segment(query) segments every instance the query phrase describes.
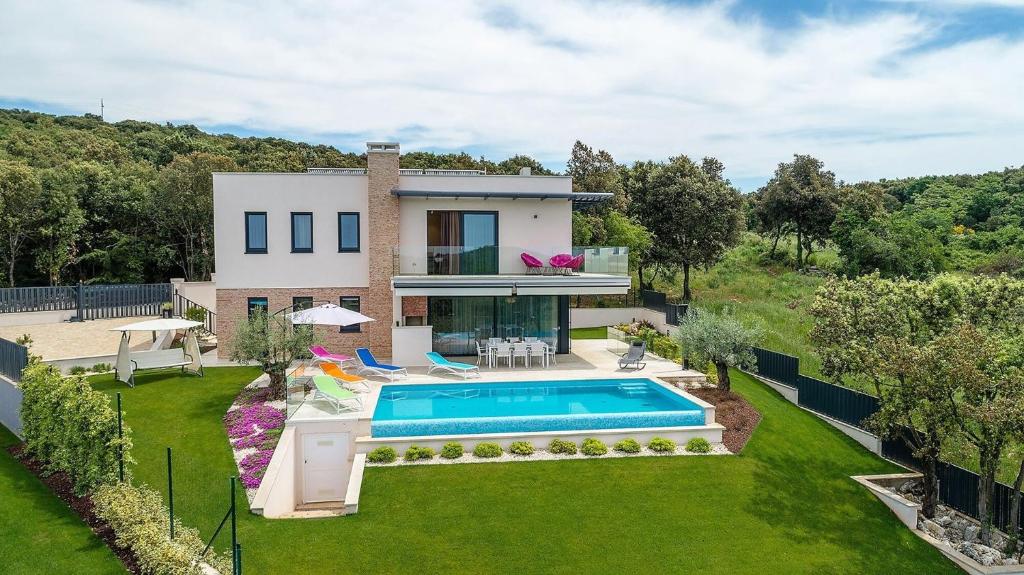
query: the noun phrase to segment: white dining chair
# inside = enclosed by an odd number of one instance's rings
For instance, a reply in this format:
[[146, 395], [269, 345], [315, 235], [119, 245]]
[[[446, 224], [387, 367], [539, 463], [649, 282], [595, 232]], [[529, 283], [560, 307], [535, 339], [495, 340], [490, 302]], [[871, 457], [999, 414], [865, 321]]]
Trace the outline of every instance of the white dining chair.
[[542, 366], [546, 368], [548, 366], [547, 349], [548, 346], [543, 342], [536, 341], [528, 343], [530, 360], [532, 364], [533, 358], [539, 358]]
[[512, 352], [511, 361], [514, 365], [516, 358], [522, 358], [524, 367], [529, 367], [529, 360], [530, 360], [528, 344], [524, 343], [514, 343], [512, 346]]
[[540, 338], [536, 337], [525, 337], [524, 336], [523, 341], [527, 343], [531, 343], [538, 342]]
[[552, 364], [557, 365], [556, 354], [556, 347], [552, 345], [545, 343], [545, 352], [546, 366]]
[[492, 367], [492, 365], [489, 347], [483, 346], [479, 340], [476, 342], [477, 356], [478, 354], [477, 366], [481, 365], [482, 362], [486, 357], [487, 361], [488, 367]]
[[512, 356], [512, 344], [500, 342], [494, 346], [493, 351], [495, 366], [498, 362], [498, 360], [505, 358], [510, 368], [514, 366]]

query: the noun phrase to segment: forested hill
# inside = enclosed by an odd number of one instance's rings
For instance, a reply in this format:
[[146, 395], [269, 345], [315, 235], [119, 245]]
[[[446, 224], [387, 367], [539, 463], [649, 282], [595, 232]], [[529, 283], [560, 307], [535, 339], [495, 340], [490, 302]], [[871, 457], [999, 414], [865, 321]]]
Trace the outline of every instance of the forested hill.
[[[212, 202], [209, 179], [210, 171], [304, 171], [308, 167], [366, 167], [366, 155], [277, 138], [238, 137], [228, 134], [210, 134], [190, 125], [159, 124], [129, 120], [108, 124], [95, 115], [59, 116], [22, 110], [0, 110], [0, 210], [3, 232], [0, 242], [0, 285], [41, 285], [83, 281], [107, 283], [165, 281], [174, 275], [203, 280], [212, 270]], [[415, 152], [402, 155], [402, 167], [416, 168], [480, 169], [492, 173], [517, 173], [521, 167], [530, 166], [535, 173], [550, 173], [537, 160], [519, 155], [497, 163], [463, 154], [439, 154]]]

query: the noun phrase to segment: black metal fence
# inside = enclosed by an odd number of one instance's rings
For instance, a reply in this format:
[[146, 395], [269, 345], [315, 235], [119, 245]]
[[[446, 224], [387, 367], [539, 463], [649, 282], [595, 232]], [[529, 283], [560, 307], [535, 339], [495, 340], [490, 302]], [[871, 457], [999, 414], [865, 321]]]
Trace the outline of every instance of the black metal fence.
[[28, 287], [0, 288], [0, 313], [13, 313], [71, 310], [77, 309], [77, 286], [54, 286], [52, 287]]
[[181, 295], [175, 291], [173, 295], [173, 312], [175, 316], [186, 317], [190, 310], [202, 310], [203, 314], [204, 329], [211, 334], [216, 334], [216, 314], [209, 309]]
[[171, 302], [172, 288], [170, 283], [155, 284], [95, 285], [80, 286], [81, 301], [78, 316], [85, 320], [140, 316], [160, 315], [162, 304]]
[[[757, 375], [797, 388], [799, 405], [816, 412], [864, 430], [864, 421], [879, 409], [878, 398], [857, 391], [799, 374], [799, 358], [760, 348], [753, 348], [758, 363], [754, 371]], [[939, 483], [939, 499], [947, 505], [972, 517], [978, 518], [978, 485], [980, 478], [978, 474], [945, 462], [940, 462], [937, 468]], [[903, 439], [891, 439], [882, 441], [882, 456], [913, 469], [921, 470], [921, 462]], [[1010, 508], [1014, 488], [1001, 483], [996, 483], [993, 505], [994, 524], [1005, 531], [1011, 522]], [[1018, 522], [1024, 529], [1024, 516]]]
[[28, 348], [17, 343], [4, 339], [0, 338], [0, 372], [9, 379], [17, 383], [21, 380], [22, 372], [28, 363]]
[[10, 313], [76, 310], [76, 319], [80, 320], [159, 315], [163, 303], [170, 302], [173, 291], [171, 283], [149, 284], [93, 285], [79, 284], [75, 286], [0, 288], [0, 313]]

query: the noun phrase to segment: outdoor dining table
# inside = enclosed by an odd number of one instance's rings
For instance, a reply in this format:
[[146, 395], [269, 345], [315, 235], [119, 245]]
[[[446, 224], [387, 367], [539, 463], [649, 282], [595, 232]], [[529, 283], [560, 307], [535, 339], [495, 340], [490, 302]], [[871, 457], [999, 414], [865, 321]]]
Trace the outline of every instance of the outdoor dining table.
[[[544, 367], [548, 367], [548, 351], [550, 346], [545, 342], [538, 340], [530, 342], [516, 342], [519, 343], [525, 343], [529, 346], [539, 345], [543, 347], [543, 351], [538, 355], [542, 360]], [[487, 347], [487, 353], [488, 367], [492, 368], [496, 366], [496, 352], [501, 344], [488, 342]], [[526, 366], [529, 367], [532, 359], [533, 354], [528, 347], [527, 353]], [[505, 345], [514, 346], [516, 343], [502, 342]], [[510, 367], [515, 367], [514, 358], [510, 363]]]

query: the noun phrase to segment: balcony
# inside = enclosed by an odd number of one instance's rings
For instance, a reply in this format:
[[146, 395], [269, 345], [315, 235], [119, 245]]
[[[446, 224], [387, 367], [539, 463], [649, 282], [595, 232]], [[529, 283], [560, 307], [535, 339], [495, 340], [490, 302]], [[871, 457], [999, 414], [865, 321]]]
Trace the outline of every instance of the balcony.
[[[629, 253], [627, 247], [579, 246], [567, 250], [563, 248], [541, 249], [528, 249], [510, 246], [487, 246], [472, 248], [457, 246], [425, 246], [415, 250], [393, 248], [393, 276], [430, 276], [529, 275], [533, 276], [595, 274], [629, 276]], [[552, 267], [547, 260], [552, 256], [560, 253], [568, 253], [575, 257], [583, 254], [583, 262], [577, 270]], [[524, 252], [532, 255], [544, 263], [542, 268], [528, 268], [520, 257]]]

